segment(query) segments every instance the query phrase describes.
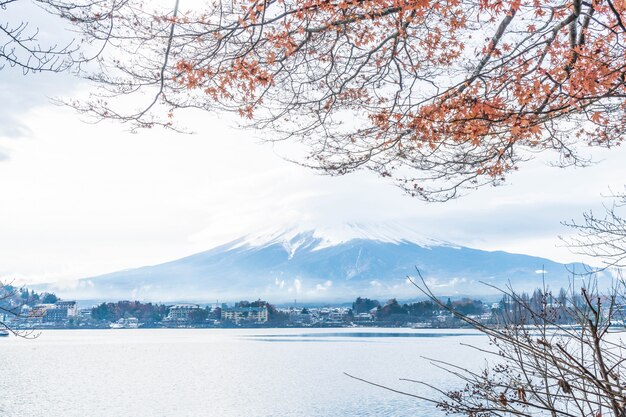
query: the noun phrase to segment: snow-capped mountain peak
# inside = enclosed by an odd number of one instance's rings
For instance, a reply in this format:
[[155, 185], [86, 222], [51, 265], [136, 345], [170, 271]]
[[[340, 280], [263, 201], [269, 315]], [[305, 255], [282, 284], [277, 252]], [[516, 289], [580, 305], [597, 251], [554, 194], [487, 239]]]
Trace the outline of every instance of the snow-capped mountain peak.
[[250, 234], [234, 242], [230, 249], [245, 247], [260, 248], [280, 243], [291, 258], [296, 251], [305, 249], [313, 251], [340, 245], [353, 240], [366, 240], [384, 243], [412, 243], [423, 247], [440, 246], [451, 246], [450, 243], [425, 237], [413, 229], [392, 223], [368, 225], [355, 223], [345, 223], [340, 225], [309, 228], [305, 225], [280, 229], [276, 228], [263, 230]]
[[[340, 227], [311, 229], [303, 227], [267, 231], [249, 235], [212, 249], [166, 263], [113, 273], [82, 280], [79, 286], [80, 293], [59, 292], [62, 297], [161, 300], [216, 300], [232, 301], [261, 298], [276, 302], [291, 300], [327, 301], [332, 300], [348, 301], [359, 296], [387, 299], [392, 297], [413, 298], [420, 295], [406, 276], [415, 276], [415, 267], [419, 269], [434, 292], [445, 295], [494, 293], [494, 288], [479, 284], [484, 281], [496, 287], [505, 287], [510, 281], [519, 290], [531, 291], [543, 284], [542, 275], [547, 285], [557, 288], [568, 284], [569, 272], [564, 265], [546, 259], [497, 251], [491, 252], [454, 246], [447, 243], [426, 238], [413, 231], [402, 227], [347, 224]], [[546, 270], [545, 274], [538, 274], [539, 269]]]

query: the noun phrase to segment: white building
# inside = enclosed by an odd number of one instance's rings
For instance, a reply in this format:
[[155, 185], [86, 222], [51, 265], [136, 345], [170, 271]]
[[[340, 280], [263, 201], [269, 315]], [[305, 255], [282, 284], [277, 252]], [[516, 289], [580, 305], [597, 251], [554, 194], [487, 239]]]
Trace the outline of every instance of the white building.
[[67, 310], [67, 317], [77, 317], [78, 315], [78, 307], [76, 301], [57, 301], [55, 304], [57, 309], [63, 309]]
[[221, 313], [221, 321], [231, 321], [238, 324], [242, 321], [260, 323], [264, 323], [268, 321], [268, 311], [267, 307], [236, 307], [232, 308], [222, 308]]
[[201, 309], [199, 305], [195, 304], [178, 304], [170, 307], [169, 313], [166, 320], [171, 321], [190, 321], [192, 313]]

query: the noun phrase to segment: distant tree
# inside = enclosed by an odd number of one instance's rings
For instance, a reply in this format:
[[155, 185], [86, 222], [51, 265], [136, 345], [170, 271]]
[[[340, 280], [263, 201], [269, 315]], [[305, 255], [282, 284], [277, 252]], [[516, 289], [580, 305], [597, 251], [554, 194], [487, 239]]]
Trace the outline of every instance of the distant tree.
[[567, 291], [563, 288], [561, 288], [558, 295], [557, 299], [559, 304], [565, 306], [567, 305], [568, 301]]
[[[562, 324], [576, 324], [576, 320], [566, 311], [566, 306], [572, 305], [573, 300], [577, 300], [576, 307], [581, 308], [580, 297], [563, 288], [559, 289], [557, 296], [554, 296], [552, 291], [547, 288], [536, 289], [530, 297], [524, 292], [516, 294], [515, 298], [505, 295], [500, 304], [501, 307], [492, 312], [495, 322], [514, 322], [520, 324], [532, 322], [530, 311], [542, 311], [550, 316], [555, 323]], [[477, 314], [466, 311], [458, 311], [466, 314]], [[548, 300], [555, 300], [558, 302], [552, 302]]]
[[377, 319], [385, 321], [405, 321], [409, 318], [407, 309], [399, 304], [395, 298], [387, 301], [385, 305], [377, 309]]
[[59, 299], [55, 294], [51, 293], [44, 293], [41, 302], [45, 304], [52, 304], [56, 303]]
[[149, 303], [142, 303], [138, 301], [120, 301], [113, 303], [102, 303], [96, 307], [92, 308], [91, 317], [95, 320], [114, 322], [122, 318], [128, 318], [132, 317], [138, 319], [144, 323], [150, 324], [162, 321], [167, 315], [169, 311], [168, 306]]
[[189, 316], [189, 321], [193, 323], [197, 323], [198, 324], [206, 322], [207, 319], [209, 315], [209, 311], [205, 308], [200, 308], [191, 312]]
[[462, 299], [450, 304], [451, 309], [446, 302], [446, 309], [456, 311], [462, 314], [469, 315], [475, 315], [483, 313], [483, 305], [482, 301], [478, 300], [474, 300], [467, 298]]
[[265, 302], [261, 302], [258, 304], [253, 303], [253, 307], [267, 307], [268, 311], [268, 322], [277, 325], [283, 325], [289, 321], [289, 314], [284, 312], [279, 311], [275, 306], [269, 303]]
[[115, 321], [116, 317], [113, 303], [102, 303], [97, 306], [92, 308], [91, 313], [91, 317], [96, 320], [111, 321]]
[[530, 299], [530, 303], [532, 308], [536, 310], [538, 310], [545, 302], [545, 297], [544, 292], [540, 289], [536, 288], [533, 294]]
[[426, 319], [430, 318], [440, 309], [438, 305], [429, 300], [412, 303], [405, 306], [410, 315], [418, 319]]
[[373, 300], [368, 298], [364, 298], [358, 297], [354, 303], [353, 301], [352, 307], [352, 311], [356, 314], [366, 313], [370, 311], [374, 308], [381, 306], [378, 300]]

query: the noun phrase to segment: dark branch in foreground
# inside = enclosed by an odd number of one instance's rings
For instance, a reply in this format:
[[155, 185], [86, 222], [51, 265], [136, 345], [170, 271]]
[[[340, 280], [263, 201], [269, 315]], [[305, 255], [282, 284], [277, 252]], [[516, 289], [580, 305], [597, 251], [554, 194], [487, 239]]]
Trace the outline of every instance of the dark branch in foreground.
[[[447, 414], [482, 417], [491, 416], [549, 416], [554, 417], [605, 416], [626, 417], [626, 383], [625, 376], [626, 348], [621, 338], [626, 308], [626, 288], [622, 281], [604, 292], [599, 290], [594, 279], [577, 290], [571, 285], [570, 290], [554, 295], [546, 287], [538, 293], [543, 297], [538, 301], [516, 293], [509, 288], [502, 291], [505, 306], [496, 324], [486, 325], [453, 309], [433, 293], [417, 269], [417, 278], [407, 277], [415, 286], [435, 303], [489, 338], [489, 349], [474, 347], [489, 359], [483, 370], [472, 370], [452, 362], [431, 359], [431, 364], [459, 379], [461, 388], [449, 391], [442, 390], [424, 381], [401, 379], [406, 382], [418, 383], [433, 391], [434, 395], [417, 394], [392, 388], [348, 374], [352, 378], [384, 389], [431, 403]], [[577, 324], [562, 324], [564, 316]]]

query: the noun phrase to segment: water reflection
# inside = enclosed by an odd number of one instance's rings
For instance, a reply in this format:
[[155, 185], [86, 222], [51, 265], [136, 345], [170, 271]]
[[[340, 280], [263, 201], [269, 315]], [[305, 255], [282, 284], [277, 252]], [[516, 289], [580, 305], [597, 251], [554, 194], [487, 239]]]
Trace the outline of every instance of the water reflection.
[[[314, 341], [321, 342], [328, 341], [324, 339], [343, 338], [440, 338], [449, 337], [476, 336], [476, 333], [434, 333], [418, 332], [414, 333], [406, 332], [327, 332], [325, 333], [311, 333], [289, 334], [283, 334], [243, 335], [242, 338], [247, 339], [272, 342]], [[344, 342], [350, 342], [350, 340], [331, 340], [335, 342], [339, 341]]]

